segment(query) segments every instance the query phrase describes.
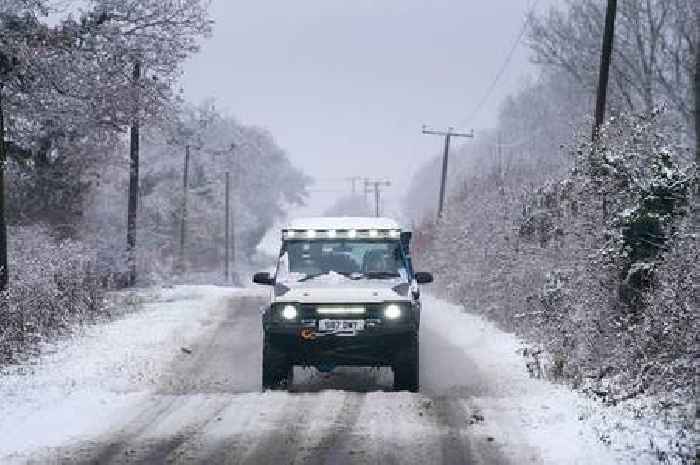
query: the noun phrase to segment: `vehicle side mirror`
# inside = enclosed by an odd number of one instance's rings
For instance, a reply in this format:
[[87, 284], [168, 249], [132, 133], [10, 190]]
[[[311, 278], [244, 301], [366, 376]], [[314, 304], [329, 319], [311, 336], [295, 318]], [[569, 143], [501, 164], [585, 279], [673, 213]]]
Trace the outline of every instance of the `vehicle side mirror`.
[[416, 282], [419, 284], [428, 284], [433, 282], [434, 280], [432, 273], [426, 272], [416, 272], [415, 275]]
[[269, 272], [259, 272], [254, 274], [253, 279], [253, 283], [263, 285], [274, 285], [274, 279]]

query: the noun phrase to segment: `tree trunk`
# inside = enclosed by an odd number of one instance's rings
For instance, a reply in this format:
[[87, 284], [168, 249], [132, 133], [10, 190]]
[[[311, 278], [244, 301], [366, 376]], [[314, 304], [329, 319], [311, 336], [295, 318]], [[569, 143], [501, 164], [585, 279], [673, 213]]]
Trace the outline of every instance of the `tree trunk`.
[[[130, 135], [130, 173], [128, 199], [127, 249], [127, 256], [129, 271], [129, 285], [134, 287], [136, 280], [136, 234], [137, 228], [136, 224], [139, 194], [139, 130], [140, 132], [138, 113], [139, 102], [137, 100], [135, 113], [133, 117]], [[133, 75], [133, 85], [136, 87], [140, 78], [141, 72], [141, 65], [138, 61], [134, 64]]]
[[4, 121], [3, 95], [4, 85], [0, 82], [0, 292], [7, 289], [9, 279], [8, 266], [7, 241], [7, 226], [5, 222], [5, 184], [4, 179], [6, 160], [5, 132]]

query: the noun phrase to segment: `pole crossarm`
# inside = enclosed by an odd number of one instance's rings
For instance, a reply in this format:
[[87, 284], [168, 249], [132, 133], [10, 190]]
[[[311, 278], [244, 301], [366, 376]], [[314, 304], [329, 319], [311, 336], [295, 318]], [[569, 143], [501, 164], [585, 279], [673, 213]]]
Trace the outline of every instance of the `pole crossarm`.
[[422, 131], [423, 134], [434, 135], [446, 136], [463, 137], [474, 138], [474, 131], [470, 130], [469, 132], [463, 131], [456, 131], [452, 128], [448, 128], [448, 130], [444, 131], [429, 128], [423, 124]]

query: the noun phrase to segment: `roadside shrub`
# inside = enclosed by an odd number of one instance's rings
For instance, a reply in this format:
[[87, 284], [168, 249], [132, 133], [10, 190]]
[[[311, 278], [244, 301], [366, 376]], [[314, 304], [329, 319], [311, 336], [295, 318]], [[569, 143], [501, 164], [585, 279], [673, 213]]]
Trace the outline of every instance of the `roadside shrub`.
[[533, 185], [532, 167], [526, 162], [511, 164], [508, 171], [500, 169], [470, 173], [461, 191], [451, 199], [444, 218], [426, 234], [416, 236], [428, 238], [415, 257], [419, 267], [434, 270], [443, 295], [464, 305], [470, 311], [484, 315], [529, 341], [543, 366], [535, 371], [551, 378], [565, 379], [613, 403], [644, 393], [665, 393], [692, 399], [689, 387], [694, 381], [692, 358], [698, 345], [697, 298], [698, 253], [693, 232], [692, 189], [694, 169], [676, 138], [659, 121], [659, 111], [640, 115], [617, 115], [603, 128], [597, 145], [583, 138], [571, 149], [573, 170], [566, 176]]
[[38, 350], [40, 343], [49, 337], [66, 332], [75, 324], [93, 319], [103, 312], [103, 292], [94, 269], [94, 258], [80, 242], [67, 239], [57, 241], [41, 226], [10, 228], [9, 235], [11, 239], [9, 253], [10, 286], [0, 297], [2, 304], [0, 315], [0, 365], [17, 361], [20, 357]]

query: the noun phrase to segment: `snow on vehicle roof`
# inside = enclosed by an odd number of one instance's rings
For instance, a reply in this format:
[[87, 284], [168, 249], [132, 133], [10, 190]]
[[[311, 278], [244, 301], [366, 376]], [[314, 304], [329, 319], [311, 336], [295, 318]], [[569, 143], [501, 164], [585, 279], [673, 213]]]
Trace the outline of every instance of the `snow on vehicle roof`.
[[400, 224], [394, 220], [389, 218], [363, 217], [314, 217], [310, 218], [301, 218], [293, 220], [283, 229], [286, 230], [366, 230], [372, 229], [383, 230], [395, 230], [402, 229]]

